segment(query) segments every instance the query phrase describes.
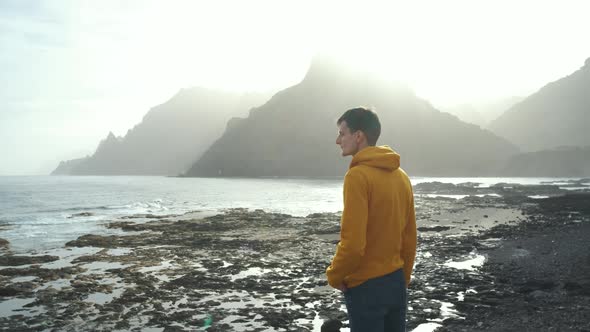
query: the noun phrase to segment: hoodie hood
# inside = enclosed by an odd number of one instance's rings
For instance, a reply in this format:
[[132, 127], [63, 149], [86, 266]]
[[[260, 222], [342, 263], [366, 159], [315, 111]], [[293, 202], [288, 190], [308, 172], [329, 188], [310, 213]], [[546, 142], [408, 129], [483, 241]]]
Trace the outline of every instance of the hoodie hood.
[[370, 146], [363, 149], [353, 156], [353, 158], [350, 164], [350, 168], [359, 165], [365, 165], [371, 167], [378, 168], [390, 171], [394, 171], [400, 167], [400, 155], [394, 151], [389, 146], [385, 145], [383, 146]]

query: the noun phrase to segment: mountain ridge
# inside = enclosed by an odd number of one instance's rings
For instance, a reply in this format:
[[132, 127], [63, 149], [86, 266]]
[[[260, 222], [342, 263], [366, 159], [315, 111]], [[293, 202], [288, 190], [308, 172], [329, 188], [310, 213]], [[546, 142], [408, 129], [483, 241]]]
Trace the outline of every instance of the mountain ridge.
[[195, 88], [182, 89], [167, 101], [150, 109], [138, 124], [128, 130], [124, 137], [116, 137], [111, 131], [99, 144], [93, 155], [63, 162], [51, 173], [54, 175], [176, 175], [186, 170], [224, 130], [226, 120], [233, 116], [246, 114], [248, 109], [264, 100], [265, 96], [261, 94], [244, 94], [197, 87]]
[[590, 133], [587, 129], [587, 120], [590, 116], [590, 58], [588, 58], [580, 69], [566, 76], [547, 84], [537, 91], [509, 109], [501, 116], [489, 125], [490, 130], [514, 143], [522, 149], [530, 152], [555, 148], [561, 146], [584, 146], [590, 144]]
[[[362, 105], [376, 108], [382, 122], [382, 136], [377, 144], [388, 144], [401, 153], [403, 167], [412, 174], [441, 176], [446, 175], [485, 175], [498, 168], [498, 164], [519, 151], [510, 142], [476, 126], [462, 122], [455, 117], [437, 110], [428, 102], [419, 98], [409, 89], [403, 85], [374, 77], [369, 74], [340, 68], [336, 65], [315, 58], [302, 81], [277, 93], [266, 103], [251, 110], [248, 117], [228, 126], [224, 133], [184, 175], [192, 176], [331, 176], [344, 174], [349, 162], [340, 156], [339, 148], [335, 144], [337, 119], [345, 110]], [[463, 149], [469, 152], [466, 156], [454, 151], [454, 147], [468, 141], [481, 142], [481, 147], [470, 146]], [[488, 151], [482, 158], [481, 150]], [[437, 139], [427, 138], [433, 134]]]

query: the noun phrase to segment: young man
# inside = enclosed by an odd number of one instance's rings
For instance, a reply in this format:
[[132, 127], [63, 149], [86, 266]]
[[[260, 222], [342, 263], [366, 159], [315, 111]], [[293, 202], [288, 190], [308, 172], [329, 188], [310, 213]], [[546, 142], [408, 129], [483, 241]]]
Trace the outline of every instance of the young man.
[[349, 169], [344, 180], [344, 207], [341, 220], [341, 233], [335, 256], [326, 272], [328, 282], [331, 286], [344, 292], [351, 332], [374, 332], [405, 331], [406, 303], [406, 288], [409, 283], [415, 257], [417, 238], [413, 194], [411, 184], [407, 175], [400, 167], [400, 156], [387, 146], [375, 146], [381, 131], [381, 127], [377, 114], [367, 108], [354, 108], [345, 112], [338, 121], [339, 133], [336, 142], [341, 148], [343, 156], [353, 156]]

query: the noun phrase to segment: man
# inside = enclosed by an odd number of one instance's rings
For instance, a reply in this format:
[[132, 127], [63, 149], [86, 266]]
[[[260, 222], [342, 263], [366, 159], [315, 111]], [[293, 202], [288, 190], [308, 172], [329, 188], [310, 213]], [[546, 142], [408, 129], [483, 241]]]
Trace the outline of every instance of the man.
[[331, 286], [344, 292], [351, 332], [364, 332], [405, 331], [406, 303], [406, 288], [409, 284], [414, 262], [416, 249], [416, 230], [414, 204], [412, 189], [408, 176], [400, 167], [400, 156], [387, 146], [375, 146], [381, 131], [381, 127], [377, 114], [367, 108], [355, 108], [347, 111], [337, 121], [339, 132], [336, 142], [341, 148], [343, 156], [353, 156], [349, 169], [344, 180], [344, 207], [341, 219], [341, 233], [335, 256], [326, 272], [328, 282]]

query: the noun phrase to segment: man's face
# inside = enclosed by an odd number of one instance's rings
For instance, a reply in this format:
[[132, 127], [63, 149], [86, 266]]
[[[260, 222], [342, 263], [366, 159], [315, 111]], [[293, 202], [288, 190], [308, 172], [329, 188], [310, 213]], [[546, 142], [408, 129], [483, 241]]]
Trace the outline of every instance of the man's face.
[[342, 121], [339, 125], [339, 129], [338, 136], [336, 142], [340, 147], [342, 151], [342, 156], [347, 156], [356, 154], [358, 152], [359, 140], [359, 131], [352, 133], [350, 129], [347, 125], [346, 121]]

